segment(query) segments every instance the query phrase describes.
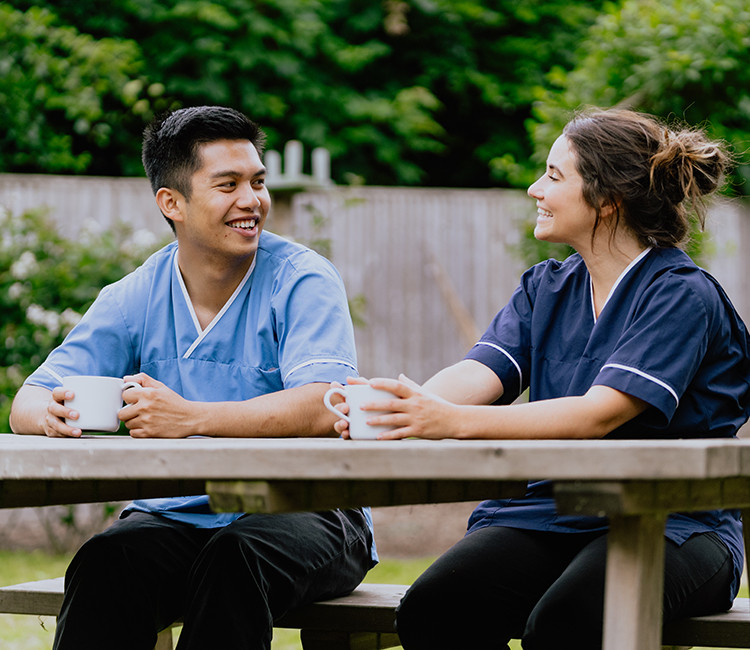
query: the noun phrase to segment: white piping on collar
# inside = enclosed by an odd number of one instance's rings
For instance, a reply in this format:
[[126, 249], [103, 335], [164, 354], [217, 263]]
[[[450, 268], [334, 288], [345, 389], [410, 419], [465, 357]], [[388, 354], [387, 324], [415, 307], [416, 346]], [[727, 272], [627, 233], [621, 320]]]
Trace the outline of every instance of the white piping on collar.
[[206, 328], [202, 330], [184, 281], [178, 262], [179, 248], [174, 255], [174, 266], [181, 289], [198, 336], [193, 342], [182, 358], [185, 359], [189, 358], [195, 349], [214, 327], [229, 308], [253, 273], [256, 264], [257, 254], [253, 257], [250, 267], [234, 292]]
[[[600, 312], [601, 314], [612, 296], [621, 282], [635, 265], [649, 253], [652, 249], [652, 247], [648, 247], [641, 252], [637, 257], [633, 259], [620, 275], [610, 290]], [[589, 279], [590, 297], [592, 312], [594, 323], [598, 321], [594, 300], [593, 281], [589, 273]]]

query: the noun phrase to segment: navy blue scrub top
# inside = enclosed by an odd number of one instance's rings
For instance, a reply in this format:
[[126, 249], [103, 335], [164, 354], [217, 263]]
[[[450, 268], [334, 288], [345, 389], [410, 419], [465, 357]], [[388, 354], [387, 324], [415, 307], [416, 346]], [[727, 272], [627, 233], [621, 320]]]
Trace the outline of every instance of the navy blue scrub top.
[[[619, 277], [597, 319], [594, 311], [590, 275], [581, 257], [577, 253], [563, 261], [549, 260], [528, 269], [508, 304], [496, 315], [486, 332], [465, 357], [482, 363], [494, 371], [505, 386], [500, 404], [510, 403], [529, 387], [529, 401], [584, 395], [592, 385], [605, 385], [638, 398], [651, 405], [642, 414], [608, 434], [605, 438], [654, 439], [733, 437], [750, 414], [750, 340], [745, 326], [718, 282], [698, 266], [682, 251], [671, 247], [646, 249]], [[550, 481], [530, 481], [525, 499], [489, 500], [478, 505], [469, 522], [469, 532], [490, 525], [559, 532], [606, 531], [606, 518], [565, 516], [556, 514]], [[670, 514], [666, 528], [667, 538], [680, 545], [695, 533], [715, 531], [728, 547], [733, 557], [735, 573], [734, 595], [738, 589], [743, 557], [741, 524], [738, 510]]]

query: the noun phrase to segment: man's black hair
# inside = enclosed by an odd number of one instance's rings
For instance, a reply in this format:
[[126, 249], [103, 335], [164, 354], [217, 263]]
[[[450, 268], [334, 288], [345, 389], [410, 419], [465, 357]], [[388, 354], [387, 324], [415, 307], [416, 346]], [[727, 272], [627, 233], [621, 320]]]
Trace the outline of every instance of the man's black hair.
[[142, 151], [142, 161], [154, 195], [162, 187], [178, 190], [188, 201], [191, 195], [191, 177], [202, 165], [198, 148], [204, 144], [222, 140], [248, 140], [254, 145], [260, 156], [263, 155], [266, 137], [263, 131], [243, 114], [231, 108], [216, 106], [200, 106], [180, 109], [157, 117], [144, 131]]

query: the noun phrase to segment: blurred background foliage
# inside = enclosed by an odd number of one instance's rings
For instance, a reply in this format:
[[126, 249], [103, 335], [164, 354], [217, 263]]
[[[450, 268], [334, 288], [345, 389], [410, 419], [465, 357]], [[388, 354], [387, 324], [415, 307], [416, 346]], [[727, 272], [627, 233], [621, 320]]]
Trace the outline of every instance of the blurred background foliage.
[[101, 232], [85, 230], [74, 240], [64, 238], [59, 234], [53, 221], [40, 211], [16, 215], [0, 210], [0, 430], [9, 431], [8, 418], [11, 398], [26, 377], [41, 364], [52, 349], [58, 345], [95, 299], [102, 287], [115, 281], [136, 268], [154, 250], [165, 243], [149, 231], [132, 231], [125, 223]]
[[[125, 175], [141, 175], [139, 152], [141, 130], [154, 113], [172, 107], [221, 103], [243, 110], [267, 129], [271, 148], [293, 139], [301, 140], [307, 148], [324, 146], [331, 151], [335, 181], [342, 183], [468, 187], [525, 187], [537, 172], [551, 140], [571, 111], [582, 105], [624, 105], [691, 122], [709, 121], [712, 132], [745, 153], [750, 127], [750, 0], [490, 0], [111, 0], [105, 5], [98, 0], [7, 0], [0, 8], [0, 118], [3, 124], [0, 170]], [[748, 169], [742, 165], [733, 186], [736, 193], [747, 193]]]
[[271, 147], [295, 137], [308, 147], [325, 146], [331, 151], [339, 183], [358, 177], [370, 184], [411, 184], [480, 187], [509, 181], [503, 166], [489, 166], [491, 158], [508, 154], [515, 160], [526, 160], [532, 149], [524, 128], [536, 87], [545, 83], [545, 72], [554, 65], [572, 68], [574, 47], [595, 20], [602, 1], [428, 0], [112, 0], [104, 7], [99, 0], [9, 0], [0, 12], [0, 70], [4, 71], [0, 120], [9, 125], [0, 162], [4, 171], [43, 171], [130, 175], [140, 173], [138, 153], [141, 130], [154, 111], [179, 105], [228, 104], [246, 112], [268, 129]]

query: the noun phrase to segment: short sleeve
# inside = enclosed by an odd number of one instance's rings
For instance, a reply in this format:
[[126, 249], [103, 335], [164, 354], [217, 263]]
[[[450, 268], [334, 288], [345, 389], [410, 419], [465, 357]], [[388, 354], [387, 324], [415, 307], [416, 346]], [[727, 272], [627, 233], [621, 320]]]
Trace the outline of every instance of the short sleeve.
[[707, 350], [711, 325], [717, 311], [718, 297], [713, 287], [703, 280], [697, 268], [694, 273], [681, 275], [672, 272], [662, 275], [644, 292], [631, 320], [593, 383], [608, 386], [638, 398], [655, 407], [668, 424], [679, 404], [681, 397], [694, 377]]
[[465, 358], [476, 360], [490, 368], [502, 382], [504, 391], [499, 403], [504, 404], [512, 402], [525, 390], [529, 382], [531, 363], [530, 359], [531, 327], [534, 300], [536, 293], [536, 282], [543, 265], [538, 265], [525, 273], [507, 305], [496, 315], [480, 339], [467, 354]]
[[342, 280], [332, 264], [315, 253], [308, 251], [303, 260], [295, 261], [293, 269], [285, 277], [274, 293], [272, 300], [272, 307], [278, 339], [278, 356], [283, 385], [288, 388], [314, 382], [345, 382], [347, 377], [356, 375], [356, 354], [353, 329], [348, 303]]

